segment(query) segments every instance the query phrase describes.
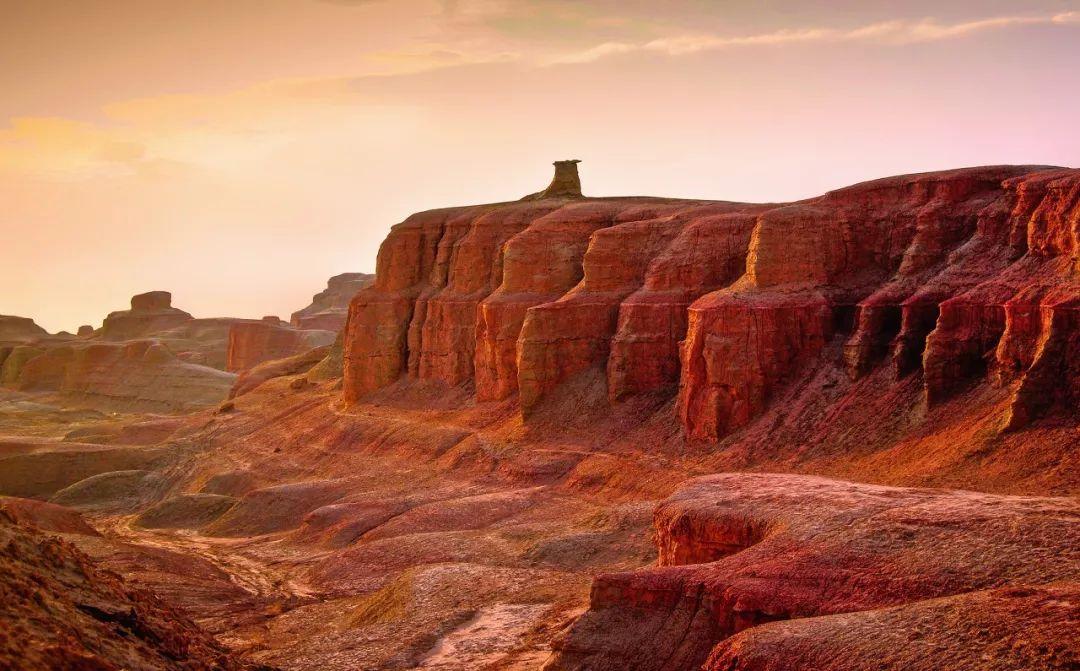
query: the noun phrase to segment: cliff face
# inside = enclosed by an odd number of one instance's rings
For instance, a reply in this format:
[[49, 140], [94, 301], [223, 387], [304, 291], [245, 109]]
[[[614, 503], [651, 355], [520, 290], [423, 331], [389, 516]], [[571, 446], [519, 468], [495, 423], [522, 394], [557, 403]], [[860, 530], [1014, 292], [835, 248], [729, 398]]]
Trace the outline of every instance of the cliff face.
[[245, 371], [265, 362], [290, 357], [314, 348], [331, 344], [335, 338], [334, 331], [296, 329], [272, 316], [259, 321], [246, 321], [233, 324], [229, 330], [226, 370], [233, 372]]
[[329, 278], [326, 289], [314, 296], [310, 305], [293, 313], [290, 322], [292, 326], [302, 329], [328, 330], [337, 332], [342, 330], [345, 324], [350, 300], [359, 290], [371, 284], [374, 280], [374, 275], [362, 273], [345, 273]]
[[96, 342], [59, 345], [43, 349], [32, 347], [18, 347], [3, 365], [2, 383], [22, 391], [58, 392], [77, 402], [87, 402], [114, 407], [175, 411], [196, 409], [217, 403], [225, 398], [235, 379], [235, 375], [179, 359], [166, 345], [153, 340], [136, 340], [123, 343]]
[[376, 281], [353, 298], [345, 345], [345, 395], [350, 403], [403, 377], [471, 387], [481, 402], [517, 396], [525, 416], [568, 381], [588, 371], [600, 371], [611, 403], [642, 395], [677, 398], [677, 415], [688, 438], [716, 442], [761, 415], [780, 389], [787, 388], [834, 343], [842, 343], [840, 365], [856, 380], [886, 366], [895, 380], [920, 373], [928, 406], [938, 405], [977, 381], [1008, 387], [1012, 398], [1001, 428], [1018, 428], [1056, 407], [1067, 406], [1080, 394], [1075, 324], [1079, 299], [1077, 238], [1080, 233], [1080, 171], [1007, 165], [898, 177], [865, 183], [794, 204], [764, 205], [637, 198], [541, 198], [520, 202], [417, 213], [393, 229], [380, 250]]

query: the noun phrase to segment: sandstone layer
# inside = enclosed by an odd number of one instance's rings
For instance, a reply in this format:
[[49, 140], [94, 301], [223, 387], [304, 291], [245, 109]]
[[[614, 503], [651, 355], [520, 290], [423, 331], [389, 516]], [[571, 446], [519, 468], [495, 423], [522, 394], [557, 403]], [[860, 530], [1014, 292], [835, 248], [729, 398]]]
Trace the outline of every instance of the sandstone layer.
[[2, 382], [22, 391], [58, 392], [73, 402], [83, 402], [113, 407], [129, 406], [149, 410], [177, 411], [194, 409], [218, 403], [226, 396], [235, 379], [234, 375], [215, 369], [181, 360], [164, 344], [151, 340], [136, 340], [122, 343], [106, 342], [84, 342], [43, 348], [17, 347], [3, 364]]
[[287, 358], [315, 348], [331, 345], [336, 337], [334, 331], [322, 330], [304, 330], [295, 328], [273, 317], [268, 317], [258, 322], [237, 323], [230, 328], [226, 369], [231, 372], [245, 371], [265, 362]]
[[[583, 198], [578, 183], [556, 179], [551, 191], [516, 202], [420, 212], [393, 229], [380, 251], [376, 280], [351, 298], [348, 324], [334, 345], [256, 364], [237, 377], [229, 400], [182, 416], [71, 408], [58, 389], [68, 373], [56, 351], [102, 345], [100, 335], [28, 341], [11, 350], [15, 380], [0, 390], [0, 434], [0, 478], [0, 508], [63, 533], [99, 565], [179, 606], [243, 658], [294, 671], [373, 670], [683, 669], [1068, 669], [1075, 666], [1080, 534], [1076, 326], [1077, 171], [1032, 167], [992, 167], [883, 179], [794, 204], [748, 204], [652, 198]], [[190, 366], [200, 352], [198, 319], [111, 347], [165, 349]], [[274, 348], [265, 328], [304, 331], [275, 321], [258, 326], [239, 354], [255, 359]], [[16, 388], [27, 365], [48, 385]], [[203, 325], [220, 342], [222, 323]]]
[[[971, 492], [894, 488], [856, 484], [808, 476], [741, 474], [723, 474], [691, 480], [655, 510], [659, 568], [598, 577], [592, 589], [590, 609], [558, 644], [558, 655], [546, 669], [692, 669], [706, 662], [716, 645], [728, 637], [769, 622], [866, 611], [1007, 586], [1033, 587], [1074, 580], [1080, 573], [1080, 505], [1074, 499], [994, 496]], [[1007, 629], [1034, 628], [1044, 616], [1047, 626], [1066, 630], [1068, 617], [1076, 608], [1065, 604], [1062, 612], [999, 608]], [[1077, 649], [1068, 644], [1023, 650], [1033, 665], [1013, 668], [1054, 668]], [[759, 668], [737, 666], [735, 651], [745, 643], [731, 643], [714, 653], [707, 669]], [[868, 652], [877, 645], [871, 635], [873, 612], [852, 620], [872, 637], [859, 645]], [[1014, 649], [1000, 648], [1003, 658], [987, 665], [1005, 669]], [[786, 661], [772, 650], [761, 654], [777, 665]], [[951, 650], [935, 657], [947, 669]], [[1075, 581], [1060, 593], [1075, 594]], [[900, 620], [912, 613], [890, 614]]]
[[42, 336], [47, 335], [47, 331], [36, 324], [32, 319], [23, 317], [4, 315], [0, 315], [0, 345], [31, 341]]
[[311, 304], [291, 315], [290, 323], [296, 328], [305, 329], [325, 330], [337, 332], [341, 331], [344, 327], [348, 312], [348, 306], [351, 299], [359, 290], [368, 286], [374, 281], [374, 275], [363, 273], [344, 273], [331, 277], [328, 281], [326, 289], [313, 296]]
[[933, 407], [980, 383], [1007, 389], [1011, 401], [997, 428], [1010, 431], [1073, 403], [1078, 385], [1073, 320], [1078, 295], [1076, 241], [1080, 226], [1080, 171], [1007, 165], [905, 176], [865, 183], [794, 204], [763, 205], [633, 198], [611, 199], [543, 198], [515, 203], [438, 210], [415, 215], [393, 229], [380, 250], [376, 280], [353, 299], [345, 347], [345, 397], [351, 403], [404, 377], [470, 387], [481, 401], [516, 396], [525, 415], [568, 382], [594, 370], [602, 376], [605, 393], [613, 403], [639, 396], [677, 397], [678, 417], [688, 438], [716, 442], [763, 415], [773, 399], [828, 354], [831, 344], [843, 343], [841, 364], [854, 381], [887, 366], [897, 383], [914, 372], [920, 374], [926, 406]]
[[97, 568], [84, 554], [62, 539], [45, 537], [33, 527], [21, 525], [5, 511], [0, 509], [0, 557], [4, 578], [0, 583], [0, 668], [30, 671], [64, 669], [155, 671], [165, 669], [179, 671], [207, 670], [235, 671], [252, 668], [238, 660], [181, 612], [147, 592], [130, 588], [117, 576]]
[[142, 337], [158, 331], [163, 331], [180, 325], [194, 318], [190, 314], [171, 306], [171, 293], [164, 291], [153, 291], [131, 297], [131, 310], [111, 312], [105, 319], [99, 334], [102, 338], [108, 340], [128, 340]]

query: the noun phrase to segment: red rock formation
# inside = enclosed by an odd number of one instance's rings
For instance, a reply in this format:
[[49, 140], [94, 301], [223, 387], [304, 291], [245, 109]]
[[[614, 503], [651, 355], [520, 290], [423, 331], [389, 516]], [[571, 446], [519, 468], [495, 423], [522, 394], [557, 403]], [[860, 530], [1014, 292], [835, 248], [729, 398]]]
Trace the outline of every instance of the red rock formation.
[[540, 200], [550, 198], [578, 198], [582, 197], [581, 185], [577, 165], [581, 161], [576, 159], [554, 161], [555, 171], [552, 181], [545, 190], [525, 197], [524, 200]]
[[11, 344], [31, 341], [47, 335], [47, 331], [36, 324], [33, 319], [15, 316], [0, 315], [0, 344]]
[[0, 509], [0, 637], [0, 668], [33, 671], [59, 669], [129, 669], [133, 671], [216, 669], [232, 671], [248, 668], [180, 612], [147, 592], [131, 588], [116, 575], [95, 566], [87, 556], [62, 539], [45, 537], [31, 527], [21, 525], [5, 511]]
[[375, 275], [362, 273], [343, 273], [329, 279], [326, 289], [314, 296], [310, 305], [293, 313], [290, 322], [294, 327], [299, 329], [341, 331], [344, 327], [348, 312], [349, 302], [358, 291], [370, 285], [375, 279]]
[[314, 348], [331, 344], [335, 337], [334, 332], [322, 330], [303, 330], [294, 328], [274, 317], [266, 317], [258, 322], [243, 322], [235, 323], [230, 327], [226, 370], [236, 372], [247, 370], [266, 361], [287, 358]]
[[193, 318], [190, 314], [171, 306], [171, 293], [164, 291], [154, 291], [132, 296], [130, 310], [110, 313], [103, 322], [100, 337], [107, 340], [128, 340], [142, 337], [178, 326]]
[[[1001, 426], [1016, 428], [1075, 397], [1076, 361], [1070, 330], [1073, 300], [1078, 297], [1076, 246], [1080, 172], [1036, 167], [990, 167], [881, 179], [791, 205], [753, 205], [646, 199], [549, 199], [424, 212], [395, 227], [381, 248], [376, 282], [352, 301], [353, 322], [345, 336], [345, 394], [349, 403], [404, 376], [454, 385], [474, 383], [478, 401], [499, 400], [520, 392], [520, 407], [527, 413], [569, 379], [588, 370], [605, 371], [607, 396], [613, 401], [641, 394], [670, 394], [678, 386], [678, 414], [688, 438], [715, 441], [759, 418], [776, 394], [818, 363], [828, 344], [844, 340], [843, 363], [853, 380], [889, 363], [898, 378], [925, 370], [926, 401], [932, 406], [986, 378], [1015, 388], [1016, 399]], [[1061, 373], [1070, 381], [1046, 402], [1047, 380]]]
[[[1036, 586], [1074, 579], [1080, 569], [1080, 506], [1072, 499], [1005, 497], [958, 491], [879, 487], [806, 476], [762, 474], [726, 474], [693, 479], [657, 508], [655, 519], [659, 557], [659, 568], [598, 577], [593, 586], [590, 609], [557, 644], [558, 654], [544, 669], [697, 669], [722, 639], [769, 622], [869, 610], [1008, 585]], [[718, 651], [709, 669], [730, 669], [730, 645]]]
[[32, 526], [42, 531], [90, 536], [100, 536], [98, 532], [88, 524], [79, 512], [64, 506], [37, 500], [14, 497], [0, 496], [0, 514], [5, 513], [15, 522], [23, 525]]
[[[476, 348], [475, 373], [477, 397], [481, 400], [496, 400], [506, 398], [516, 392], [519, 386], [518, 365], [518, 340], [530, 308], [556, 300], [576, 285], [582, 278], [582, 261], [592, 233], [611, 224], [619, 209], [619, 204], [605, 201], [586, 201], [565, 205], [536, 220], [531, 226], [508, 241], [504, 249], [502, 281], [498, 288], [479, 304], [476, 317]], [[535, 353], [526, 346], [524, 353], [526, 359], [532, 359]]]
[[475, 215], [471, 213], [448, 220], [444, 234], [438, 246], [435, 264], [426, 286], [419, 296], [408, 333], [408, 371], [414, 378], [439, 380], [451, 386], [473, 380], [475, 363], [477, 305], [501, 283], [504, 272], [503, 249], [507, 241], [559, 206], [558, 201], [544, 200], [531, 203], [515, 203]]
[[306, 373], [326, 358], [330, 353], [331, 345], [323, 345], [289, 357], [267, 361], [259, 364], [241, 373], [229, 393], [228, 397], [232, 398], [249, 392], [268, 380], [279, 377], [297, 375]]
[[1017, 669], [1041, 669], [1063, 671], [1080, 666], [1080, 657], [1074, 644], [1080, 637], [1080, 586], [1066, 583], [1040, 587], [1021, 587], [982, 591], [891, 608], [771, 623], [749, 629], [719, 645], [703, 668], [707, 671], [785, 671], [808, 668], [817, 671], [877, 671], [881, 669], [904, 669], [908, 671], [1011, 671]]
[[125, 343], [87, 342], [41, 348], [17, 348], [4, 364], [3, 383], [21, 390], [60, 392], [72, 401], [154, 410], [189, 410], [216, 404], [225, 398], [236, 376], [218, 370], [180, 360], [164, 344], [147, 340], [136, 340]]

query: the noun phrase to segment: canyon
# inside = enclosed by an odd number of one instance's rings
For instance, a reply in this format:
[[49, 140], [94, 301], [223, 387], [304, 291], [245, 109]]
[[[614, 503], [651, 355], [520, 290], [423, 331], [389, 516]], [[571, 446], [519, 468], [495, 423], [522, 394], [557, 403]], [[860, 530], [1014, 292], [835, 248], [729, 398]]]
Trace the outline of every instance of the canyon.
[[[96, 328], [51, 336], [25, 318], [0, 317], [0, 533], [8, 542], [5, 620], [34, 623], [0, 640], [0, 668], [43, 646], [102, 661], [96, 668], [472, 669], [499, 670], [1068, 669], [1080, 664], [1080, 334], [1080, 170], [1043, 166], [991, 166], [885, 178], [793, 203], [756, 204], [649, 197], [585, 197], [575, 161], [558, 161], [551, 185], [518, 201], [422, 211], [392, 228], [379, 250], [375, 274], [341, 274], [290, 319], [194, 319], [161, 290], [138, 296]], [[54, 641], [26, 596], [26, 581], [72, 585], [94, 596], [50, 587], [51, 613], [81, 612], [68, 626], [94, 635]], [[36, 656], [27, 668], [58, 668]]]

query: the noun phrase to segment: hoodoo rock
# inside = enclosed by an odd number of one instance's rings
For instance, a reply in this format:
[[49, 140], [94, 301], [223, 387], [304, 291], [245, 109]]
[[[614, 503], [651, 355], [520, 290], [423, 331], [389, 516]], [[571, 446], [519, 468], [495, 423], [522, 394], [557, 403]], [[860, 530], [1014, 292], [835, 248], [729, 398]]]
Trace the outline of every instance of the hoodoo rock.
[[581, 162], [577, 159], [554, 161], [555, 172], [552, 181], [546, 189], [540, 192], [527, 196], [525, 200], [537, 200], [549, 198], [582, 198], [582, 193], [580, 179], [577, 164]]
[[194, 318], [190, 314], [171, 306], [171, 293], [164, 291], [154, 291], [137, 295], [131, 297], [131, 310], [111, 312], [103, 322], [101, 333], [102, 339], [115, 341], [135, 339], [179, 326]]
[[293, 313], [290, 322], [295, 328], [333, 331], [338, 332], [343, 329], [347, 318], [349, 302], [358, 291], [370, 285], [374, 280], [374, 275], [362, 273], [345, 273], [329, 278], [326, 289], [314, 296], [310, 305]]
[[[557, 644], [558, 653], [545, 670], [606, 669], [648, 670], [700, 668], [717, 644], [738, 633], [768, 622], [867, 611], [1008, 586], [1047, 587], [1049, 599], [1055, 582], [1074, 580], [1080, 570], [1080, 507], [1074, 499], [995, 496], [971, 492], [898, 488], [856, 484], [816, 477], [766, 474], [724, 474], [693, 479], [657, 508], [655, 516], [658, 568], [600, 576], [593, 584], [590, 609]], [[732, 664], [739, 643], [716, 650], [708, 670], [745, 668]], [[1003, 612], [1004, 621], [1031, 628], [1031, 609]], [[1026, 668], [1039, 668], [1060, 653], [1050, 648], [1027, 652], [1041, 663]], [[750, 668], [794, 668], [775, 664], [789, 660], [770, 651], [765, 655], [775, 663]], [[847, 618], [870, 631], [875, 614]], [[1011, 594], [1018, 605], [1025, 592]], [[794, 631], [814, 630], [810, 622]], [[902, 612], [892, 618], [914, 617]], [[869, 651], [875, 643], [861, 643]]]
[[[479, 401], [517, 397], [525, 415], [568, 381], [594, 370], [612, 403], [639, 395], [677, 396], [677, 413], [688, 438], [715, 442], [761, 417], [775, 396], [814, 369], [829, 348], [840, 348], [839, 363], [855, 381], [886, 365], [898, 383], [913, 372], [921, 373], [926, 403], [933, 407], [981, 381], [1007, 387], [1014, 398], [998, 429], [1015, 429], [1076, 399], [1080, 377], [1072, 322], [1080, 296], [1076, 240], [1080, 233], [1080, 170], [1019, 166], [987, 167], [889, 178], [858, 185], [794, 204], [766, 205], [639, 198], [562, 199], [577, 181], [575, 162], [561, 162], [551, 188], [524, 202], [436, 210], [415, 215], [393, 229], [380, 250], [376, 281], [353, 298], [351, 324], [345, 336], [345, 396], [351, 402], [402, 377], [473, 387]], [[1047, 384], [1059, 372], [1064, 384]]]

